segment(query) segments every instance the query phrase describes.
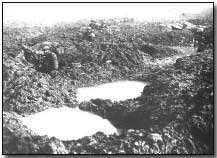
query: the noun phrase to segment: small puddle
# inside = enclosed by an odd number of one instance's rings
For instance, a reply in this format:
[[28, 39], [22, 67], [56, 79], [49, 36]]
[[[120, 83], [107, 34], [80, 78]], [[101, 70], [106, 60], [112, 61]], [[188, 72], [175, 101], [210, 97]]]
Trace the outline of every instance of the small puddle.
[[100, 131], [108, 135], [111, 134], [117, 133], [117, 129], [107, 120], [100, 117], [91, 113], [83, 111], [78, 108], [60, 107], [62, 108], [52, 108], [32, 115], [27, 117], [22, 118], [23, 124], [27, 126], [30, 129], [37, 134], [42, 136], [46, 135], [50, 138], [54, 136], [55, 137], [60, 139], [61, 140], [76, 140], [86, 136], [90, 136]]
[[143, 91], [144, 87], [149, 84], [147, 83], [136, 81], [117, 81], [119, 82], [108, 83], [92, 87], [78, 88], [77, 93], [77, 98], [78, 102], [86, 101], [90, 101], [92, 99], [109, 99], [112, 101], [122, 101], [128, 99], [132, 99], [140, 96]]
[[185, 55], [177, 55], [169, 57], [162, 59], [155, 59], [155, 61], [150, 63], [153, 65], [159, 65], [159, 67], [166, 66], [172, 64], [174, 64], [178, 58], [180, 58], [184, 56]]

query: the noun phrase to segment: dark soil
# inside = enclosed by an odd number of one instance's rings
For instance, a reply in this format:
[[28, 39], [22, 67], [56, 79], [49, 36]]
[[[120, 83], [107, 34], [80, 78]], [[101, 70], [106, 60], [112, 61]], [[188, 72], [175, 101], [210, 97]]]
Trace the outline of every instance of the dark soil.
[[[176, 60], [175, 64], [161, 68], [152, 66], [144, 62], [147, 58], [148, 60], [169, 57], [174, 55], [178, 55], [182, 52], [167, 46], [177, 46], [179, 40], [182, 36], [186, 36], [184, 45], [188, 46], [189, 40], [193, 37], [193, 33], [187, 33], [184, 31], [175, 31], [157, 34], [151, 24], [145, 24], [146, 28], [150, 31], [146, 35], [142, 30], [143, 24], [137, 27], [136, 39], [132, 40], [132, 32], [123, 24], [117, 25], [121, 28], [118, 33], [111, 35], [104, 34], [100, 31], [96, 31], [96, 39], [91, 41], [84, 38], [85, 31], [81, 28], [87, 24], [80, 23], [76, 24], [43, 29], [42, 34], [22, 41], [21, 42], [30, 46], [47, 40], [59, 43], [64, 52], [61, 57], [60, 66], [60, 70], [47, 73], [37, 72], [33, 66], [24, 59], [20, 46], [20, 39], [29, 36], [26, 31], [39, 32], [39, 28], [14, 28], [4, 27], [3, 34], [3, 154], [213, 154], [213, 130], [214, 126], [213, 121], [214, 96], [213, 51], [212, 49], [202, 51], [189, 56], [183, 57]], [[46, 136], [39, 136], [22, 124], [21, 117], [42, 111], [52, 107], [62, 107], [60, 106], [77, 107], [83, 110], [89, 111], [108, 119], [115, 127], [119, 129], [119, 134], [109, 135], [99, 132], [89, 137], [85, 137], [78, 140], [62, 141], [57, 138], [49, 138]], [[81, 87], [116, 81], [119, 80], [137, 80], [151, 83], [144, 88], [142, 95], [137, 98], [119, 102], [112, 102], [108, 100], [95, 99], [88, 102], [83, 102], [79, 104], [76, 100], [76, 88]]]

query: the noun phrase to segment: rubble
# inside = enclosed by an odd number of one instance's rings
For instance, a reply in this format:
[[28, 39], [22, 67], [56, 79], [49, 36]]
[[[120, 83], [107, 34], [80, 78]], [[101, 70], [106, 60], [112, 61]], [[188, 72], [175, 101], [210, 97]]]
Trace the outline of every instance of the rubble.
[[[91, 41], [84, 38], [87, 24], [79, 23], [75, 25], [57, 26], [52, 28], [40, 29], [44, 34], [37, 37], [26, 39], [21, 42], [32, 45], [45, 41], [57, 42], [60, 46], [62, 57], [59, 70], [51, 73], [42, 73], [34, 69], [33, 65], [25, 60], [21, 51], [19, 40], [15, 40], [19, 35], [20, 39], [30, 36], [26, 33], [25, 28], [4, 28], [3, 37], [3, 154], [10, 154], [213, 154], [213, 107], [214, 103], [213, 88], [213, 54], [212, 47], [208, 49], [176, 60], [175, 64], [163, 67], [153, 66], [143, 61], [168, 57], [181, 52], [167, 46], [179, 46], [180, 41], [184, 36], [183, 46], [188, 46], [194, 35], [188, 30], [178, 30], [159, 32], [158, 24], [142, 24], [137, 27], [137, 33], [133, 32], [133, 27], [111, 21], [111, 26], [115, 25], [118, 30], [109, 35], [96, 30], [95, 40]], [[50, 108], [63, 106], [76, 107], [91, 112], [109, 120], [119, 130], [119, 134], [107, 135], [99, 132], [91, 136], [84, 137], [78, 140], [62, 141], [56, 138], [49, 138], [45, 136], [39, 136], [22, 124], [20, 117], [43, 111]], [[76, 99], [76, 89], [80, 87], [94, 86], [103, 83], [115, 82], [121, 80], [133, 80], [149, 82], [150, 84], [145, 87], [141, 96], [136, 98], [118, 102], [96, 99], [86, 102], [78, 103]]]

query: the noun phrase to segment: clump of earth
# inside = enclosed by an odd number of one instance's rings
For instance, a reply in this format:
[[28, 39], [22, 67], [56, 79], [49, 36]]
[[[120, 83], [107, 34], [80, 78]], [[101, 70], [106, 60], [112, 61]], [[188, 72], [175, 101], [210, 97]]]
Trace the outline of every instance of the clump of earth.
[[[24, 27], [17, 31], [11, 28], [4, 28], [3, 45], [3, 153], [6, 154], [208, 154], [213, 153], [213, 116], [213, 108], [214, 102], [213, 91], [213, 50], [209, 49], [201, 52], [195, 52], [193, 48], [187, 46], [185, 50], [156, 44], [147, 44], [138, 40], [133, 44], [121, 36], [114, 38], [114, 42], [108, 41], [99, 43], [83, 39], [76, 29], [61, 28], [50, 28], [44, 36], [39, 36], [25, 43], [33, 44], [47, 40], [60, 43], [65, 51], [61, 63], [61, 68], [57, 71], [49, 73], [44, 73], [36, 71], [33, 65], [27, 62], [23, 56], [21, 49], [18, 42], [14, 37], [21, 36], [26, 36], [26, 31]], [[111, 134], [101, 131], [76, 139], [64, 140], [44, 134], [39, 134], [27, 126], [23, 120], [24, 117], [28, 118], [39, 113], [52, 109], [65, 108], [78, 109], [95, 115], [110, 122], [117, 132]], [[117, 82], [123, 80], [144, 82], [150, 83], [141, 90], [140, 95], [128, 99], [115, 101], [105, 98], [90, 98], [86, 100], [78, 100], [78, 89], [93, 86], [97, 86], [101, 84]], [[74, 125], [66, 121], [66, 126], [72, 126]], [[9, 39], [8, 30], [11, 34]], [[159, 62], [163, 60], [168, 63]], [[62, 116], [56, 115], [57, 118]], [[140, 44], [141, 47], [136, 47]]]

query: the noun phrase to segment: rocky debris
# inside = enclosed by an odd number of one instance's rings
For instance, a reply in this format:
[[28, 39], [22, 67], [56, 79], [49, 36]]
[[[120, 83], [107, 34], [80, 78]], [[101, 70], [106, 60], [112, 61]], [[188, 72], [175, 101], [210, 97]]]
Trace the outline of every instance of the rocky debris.
[[19, 114], [29, 114], [42, 111], [50, 107], [59, 107], [64, 105], [71, 106], [75, 106], [76, 100], [76, 94], [75, 89], [73, 92], [73, 85], [70, 80], [67, 80], [66, 77], [62, 77], [58, 75], [53, 78], [48, 74], [42, 73], [36, 71], [28, 65], [23, 64], [19, 59], [8, 58], [3, 64], [4, 68], [3, 73], [3, 81], [4, 85], [3, 90], [4, 95], [3, 100], [3, 110], [8, 111], [15, 112]]
[[212, 64], [213, 62], [212, 51], [205, 52], [178, 59], [175, 64], [175, 69], [172, 67], [166, 69], [156, 70], [151, 74], [146, 77], [146, 81], [152, 83], [144, 88], [142, 96], [132, 100], [132, 99], [120, 102], [112, 102], [109, 100], [104, 100], [96, 99], [89, 102], [84, 102], [79, 105], [80, 108], [84, 110], [90, 111], [111, 121], [113, 125], [120, 129], [148, 129], [153, 127], [151, 126], [155, 126], [162, 128], [168, 125], [172, 121], [176, 120], [187, 126], [192, 134], [202, 144], [201, 152], [203, 149], [207, 153], [212, 153], [213, 145], [212, 140], [213, 142], [213, 114], [211, 114], [213, 110], [213, 68]]
[[[143, 95], [144, 99], [148, 105], [149, 103], [147, 95], [152, 95], [152, 99], [155, 98], [154, 100], [156, 103], [159, 98], [159, 103], [165, 102], [162, 104], [158, 104], [167, 109], [167, 116], [171, 116], [168, 112], [174, 115], [178, 119], [185, 120], [185, 121], [191, 130], [192, 135], [198, 140], [204, 143], [208, 149], [207, 153], [213, 153], [213, 111], [213, 107], [214, 103], [213, 92], [214, 89], [213, 84], [213, 50], [209, 50], [193, 55], [185, 57], [178, 59], [174, 65], [176, 69], [161, 71], [150, 76], [150, 80], [155, 83], [145, 87]], [[154, 98], [156, 94], [158, 97]], [[156, 91], [153, 89], [159, 89]], [[153, 112], [152, 116], [155, 116]], [[166, 120], [163, 117], [162, 120]], [[165, 92], [162, 94], [163, 90]], [[152, 105], [154, 105], [151, 101]], [[164, 115], [160, 115], [161, 117]]]
[[66, 148], [64, 144], [58, 139], [54, 137], [52, 137], [47, 145], [48, 149], [51, 149], [47, 151], [47, 153], [58, 154], [69, 154], [69, 152]]
[[120, 135], [116, 135], [116, 134], [108, 136], [100, 132], [97, 133], [92, 136], [83, 138], [78, 140], [66, 141], [61, 141], [58, 139], [53, 137], [49, 139], [47, 136], [38, 136], [27, 128], [22, 123], [19, 119], [19, 116], [15, 114], [4, 112], [3, 126], [4, 152], [5, 154], [9, 153], [10, 154], [57, 154], [196, 154], [201, 152], [201, 147], [199, 143], [195, 141], [187, 129], [178, 122], [172, 122], [166, 126], [162, 129], [154, 127], [147, 130], [142, 129], [136, 130], [131, 129], [127, 130]]
[[149, 44], [151, 43], [147, 44], [145, 43], [141, 45], [139, 49], [143, 52], [149, 54], [151, 57], [156, 58], [160, 58], [169, 57], [174, 55], [178, 55], [182, 53], [180, 52], [179, 52], [176, 50], [166, 46], [159, 45]]
[[21, 117], [17, 114], [10, 112], [11, 113], [5, 112], [3, 114], [3, 154], [66, 154], [68, 153], [63, 144], [58, 139], [54, 138], [49, 139], [47, 136], [37, 136], [34, 132], [30, 131], [27, 127], [23, 125], [19, 118]]
[[213, 25], [209, 25], [211, 26], [206, 26], [201, 30], [194, 30], [193, 33], [194, 31], [195, 45], [198, 49], [196, 50], [199, 52], [201, 52], [207, 49], [213, 49], [213, 44], [214, 40], [213, 35]]
[[[192, 33], [180, 31], [163, 32], [159, 32], [157, 25], [147, 24], [137, 26], [137, 34], [131, 34], [135, 28], [130, 26], [118, 26], [119, 30], [114, 34], [103, 34], [98, 31], [94, 41], [83, 40], [83, 31], [81, 26], [87, 26], [82, 23], [75, 27], [70, 26], [46, 28], [43, 35], [32, 40], [28, 39], [21, 41], [25, 44], [30, 43], [35, 44], [47, 40], [59, 43], [63, 50], [68, 50], [62, 60], [62, 69], [49, 73], [45, 73], [37, 72], [30, 63], [26, 62], [21, 51], [18, 40], [29, 36], [26, 32], [25, 28], [21, 29], [4, 29], [3, 35], [3, 154], [10, 154], [112, 154], [213, 154], [213, 136], [214, 138], [213, 127], [214, 92], [213, 85], [213, 54], [212, 50], [200, 52], [198, 54], [178, 59], [175, 64], [161, 68], [148, 66], [150, 63], [144, 63], [145, 59], [158, 58], [178, 53], [177, 51], [164, 46], [160, 46], [160, 44], [171, 45], [177, 46], [182, 38], [185, 37], [184, 45], [188, 45], [193, 37]], [[51, 107], [59, 107], [65, 105], [72, 107], [78, 106], [75, 96], [76, 92], [75, 88], [80, 87], [93, 85], [115, 81], [123, 79], [139, 80], [152, 83], [145, 87], [141, 97], [120, 102], [112, 102], [109, 100], [93, 100], [81, 103], [78, 108], [89, 111], [108, 119], [120, 130], [119, 135], [112, 135], [108, 136], [99, 132], [92, 136], [70, 141], [61, 141], [55, 137], [50, 139], [46, 136], [38, 136], [21, 123], [19, 117], [42, 111]], [[145, 46], [144, 52], [140, 47], [144, 42], [158, 44]], [[79, 63], [78, 67], [72, 63]], [[134, 40], [129, 40], [134, 36]], [[145, 27], [147, 31], [143, 31]]]
[[177, 122], [171, 122], [169, 125], [164, 127], [163, 129], [151, 128], [148, 130], [142, 130], [144, 129], [137, 130], [131, 129], [127, 130], [124, 134], [120, 135], [113, 135], [107, 136], [100, 132], [90, 137], [85, 137], [79, 140], [75, 141], [64, 141], [64, 143], [69, 150], [71, 154], [103, 154], [195, 154], [200, 153], [201, 147], [200, 148], [199, 143], [194, 140], [189, 132]]
[[188, 105], [188, 109], [189, 115], [188, 114], [189, 127], [192, 131], [192, 132], [198, 140], [200, 140], [209, 146], [209, 152], [212, 153], [213, 151], [213, 135], [214, 137], [213, 129], [214, 125], [213, 124], [213, 118], [214, 118], [213, 114], [214, 96], [213, 97], [214, 87], [213, 64], [213, 50], [208, 50], [197, 54], [197, 55], [193, 56], [185, 57], [176, 61], [175, 66], [178, 70], [183, 70], [189, 77], [193, 76], [193, 84], [187, 87], [183, 91], [183, 98], [187, 101]]

